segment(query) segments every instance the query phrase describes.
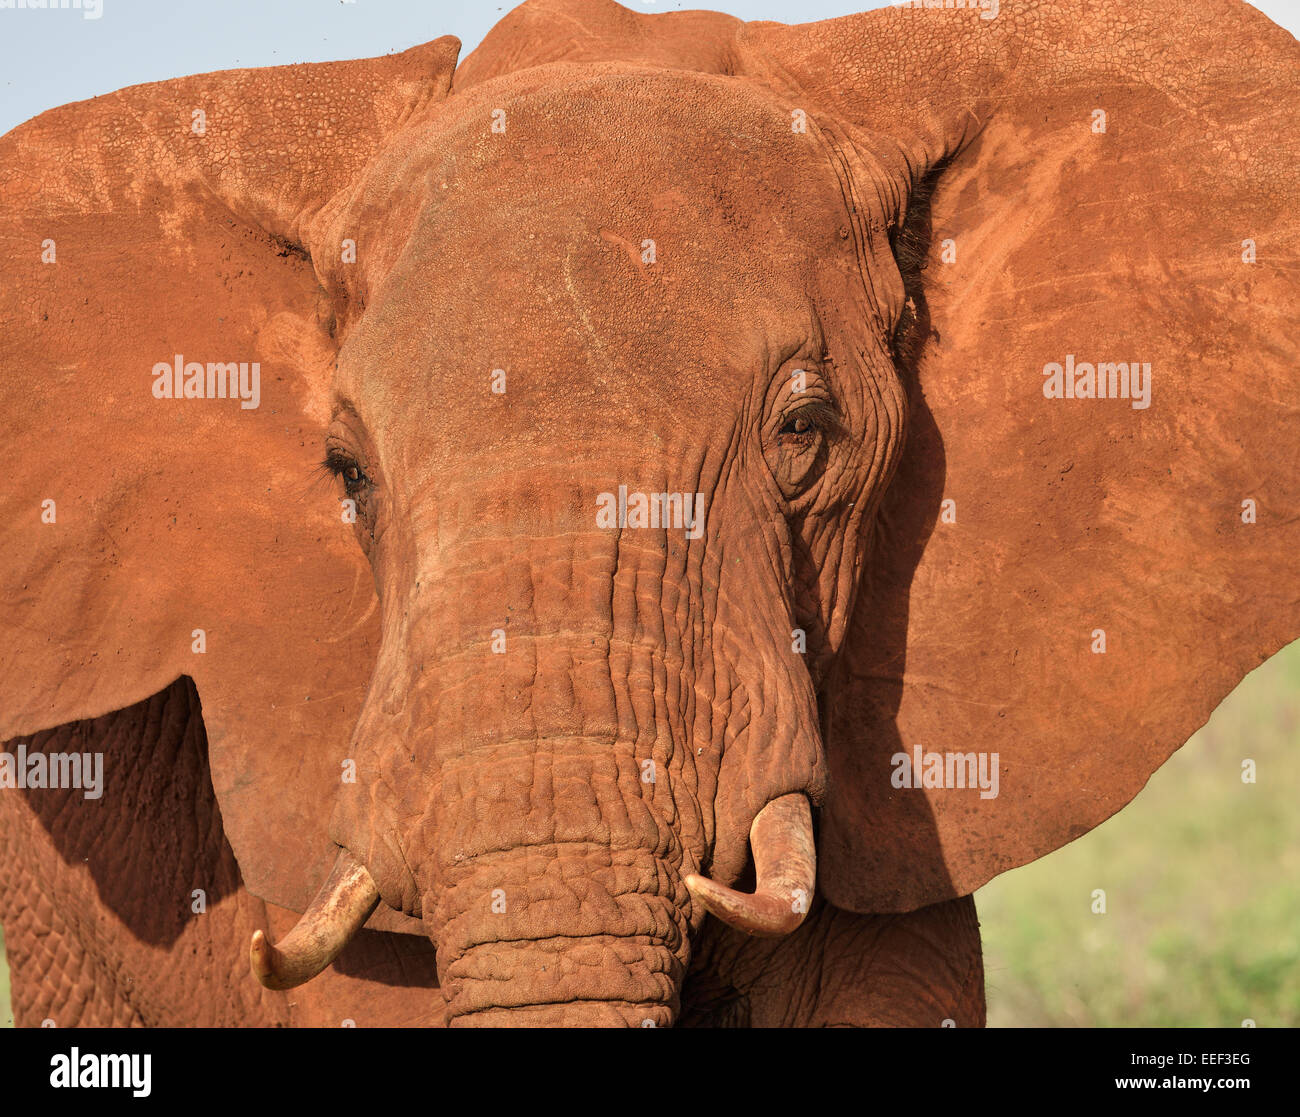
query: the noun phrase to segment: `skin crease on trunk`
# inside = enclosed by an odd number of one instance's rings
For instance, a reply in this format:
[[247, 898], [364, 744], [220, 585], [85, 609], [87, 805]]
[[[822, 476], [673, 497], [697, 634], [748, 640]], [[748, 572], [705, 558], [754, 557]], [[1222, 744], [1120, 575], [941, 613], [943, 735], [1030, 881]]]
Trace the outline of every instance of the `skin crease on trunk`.
[[[104, 800], [44, 789], [0, 791], [0, 904], [21, 1023], [536, 1025], [982, 1025], [985, 1011], [974, 889], [1086, 832], [1125, 804], [1247, 671], [1300, 632], [1300, 519], [1276, 512], [1300, 506], [1293, 268], [1298, 195], [1296, 43], [1236, 1], [1004, 5], [996, 20], [972, 10], [897, 8], [804, 26], [746, 23], [713, 13], [636, 14], [606, 0], [529, 0], [460, 65], [454, 39], [378, 59], [177, 78], [54, 110], [1, 138], [0, 408], [14, 418], [0, 562], [0, 740], [106, 752]], [[699, 881], [760, 891], [771, 818], [806, 820], [784, 850], [816, 848], [816, 891], [775, 897], [806, 919], [784, 938], [750, 938], [705, 912]], [[338, 942], [301, 913], [326, 877], [349, 882], [354, 937], [321, 975], [283, 993], [256, 985], [313, 970], [265, 944]], [[1046, 394], [1044, 363], [1086, 357], [1151, 363], [1154, 389], [1146, 403]], [[158, 396], [156, 361], [259, 361], [261, 402]], [[999, 792], [896, 784], [891, 757], [913, 747], [1001, 756]], [[668, 494], [666, 524], [622, 517], [646, 494]]]

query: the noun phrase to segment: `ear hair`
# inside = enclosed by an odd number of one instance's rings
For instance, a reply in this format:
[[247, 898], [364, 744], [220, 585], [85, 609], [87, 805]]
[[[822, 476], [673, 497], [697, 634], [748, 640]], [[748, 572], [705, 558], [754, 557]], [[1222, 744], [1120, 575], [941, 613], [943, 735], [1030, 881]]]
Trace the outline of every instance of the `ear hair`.
[[890, 240], [892, 252], [902, 280], [904, 292], [904, 304], [892, 337], [892, 346], [896, 364], [900, 370], [910, 375], [914, 374], [921, 351], [930, 333], [923, 278], [932, 245], [931, 204], [935, 190], [952, 157], [947, 156], [926, 170], [913, 187], [907, 200], [904, 219], [893, 229]]

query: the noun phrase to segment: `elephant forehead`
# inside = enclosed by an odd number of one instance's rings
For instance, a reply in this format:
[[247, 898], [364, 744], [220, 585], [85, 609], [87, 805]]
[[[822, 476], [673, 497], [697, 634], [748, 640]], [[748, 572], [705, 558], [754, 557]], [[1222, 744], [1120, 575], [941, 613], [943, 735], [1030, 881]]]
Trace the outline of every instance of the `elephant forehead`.
[[791, 112], [742, 83], [709, 76], [614, 70], [577, 79], [568, 67], [543, 67], [561, 73], [549, 81], [491, 83], [422, 131], [400, 163], [382, 172], [387, 187], [421, 199], [406, 227], [390, 226], [387, 238], [402, 241], [385, 273], [372, 279], [377, 293], [342, 362], [351, 396], [387, 394], [389, 404], [409, 414], [414, 400], [441, 405], [469, 378], [504, 370], [511, 400], [527, 401], [532, 424], [569, 423], [586, 408], [624, 407], [644, 419], [645, 405], [655, 405], [668, 422], [751, 391], [754, 378], [814, 341], [817, 296], [831, 282], [856, 281], [856, 265], [838, 184], [822, 144], [791, 127]]
[[660, 211], [683, 210], [689, 217], [717, 220], [717, 209], [729, 202], [744, 203], [737, 219], [756, 209], [784, 212], [791, 221], [807, 214], [811, 194], [832, 200], [834, 180], [816, 128], [808, 123], [807, 114], [747, 80], [698, 73], [633, 68], [619, 64], [572, 65], [556, 64], [499, 79], [444, 104], [402, 144], [412, 163], [438, 167], [444, 179], [465, 179], [472, 188], [567, 208], [579, 200], [643, 199]]

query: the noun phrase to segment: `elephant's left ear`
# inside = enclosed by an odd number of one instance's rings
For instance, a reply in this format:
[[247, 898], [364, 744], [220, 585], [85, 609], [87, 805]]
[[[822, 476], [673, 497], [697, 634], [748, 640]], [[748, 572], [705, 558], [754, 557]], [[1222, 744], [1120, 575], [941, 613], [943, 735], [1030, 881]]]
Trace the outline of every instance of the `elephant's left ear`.
[[820, 886], [835, 904], [860, 911], [904, 910], [973, 891], [995, 874], [1043, 855], [1088, 831], [1129, 801], [1248, 671], [1300, 634], [1300, 141], [1300, 44], [1237, 0], [1209, 0], [1195, 4], [1031, 5], [1004, 3], [1000, 12], [901, 7], [802, 27], [748, 25], [740, 40], [747, 70], [823, 119], [837, 118], [934, 189], [930, 201], [911, 195], [911, 227], [895, 240], [917, 312], [898, 347], [912, 402], [908, 446], [885, 503], [825, 716], [831, 791], [819, 823]]
[[[197, 682], [209, 743], [211, 768], [225, 827], [250, 890], [287, 907], [301, 907], [328, 868], [327, 818], [372, 660], [376, 628], [373, 582], [329, 483], [319, 473], [334, 355], [330, 315], [304, 244], [305, 231], [408, 117], [447, 96], [460, 43], [450, 36], [397, 55], [355, 62], [224, 72], [141, 86], [46, 113], [0, 138], [0, 260], [0, 412], [5, 420], [0, 574], [0, 740], [133, 705], [186, 674]], [[127, 795], [142, 757], [106, 757], [106, 793]], [[313, 245], [319, 269], [364, 256], [366, 245]]]

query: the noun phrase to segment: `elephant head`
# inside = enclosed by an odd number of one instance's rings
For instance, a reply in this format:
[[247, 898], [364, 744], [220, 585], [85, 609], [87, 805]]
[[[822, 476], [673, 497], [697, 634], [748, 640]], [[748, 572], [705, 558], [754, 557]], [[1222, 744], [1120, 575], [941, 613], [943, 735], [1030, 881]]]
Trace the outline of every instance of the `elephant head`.
[[[138, 87], [41, 116], [0, 141], [6, 260], [0, 384], [18, 443], [5, 492], [2, 738], [121, 708], [188, 674], [198, 687], [225, 829], [252, 892], [306, 914], [285, 942], [253, 941], [253, 969], [272, 988], [309, 980], [362, 925], [431, 937], [451, 1023], [670, 1023], [705, 912], [755, 935], [791, 932], [813, 898], [858, 912], [903, 912], [959, 895], [1086, 832], [1128, 801], [1246, 672], [1300, 632], [1300, 484], [1293, 268], [1297, 183], [1295, 41], [1242, 4], [1002, 6], [1000, 13], [904, 7], [810, 25], [745, 24], [710, 12], [638, 16], [609, 1], [534, 0], [511, 13], [461, 66], [450, 37], [386, 59], [215, 74]], [[997, 778], [977, 788], [907, 773], [930, 752], [980, 760]], [[1249, 93], [1236, 58], [1255, 58]]]

